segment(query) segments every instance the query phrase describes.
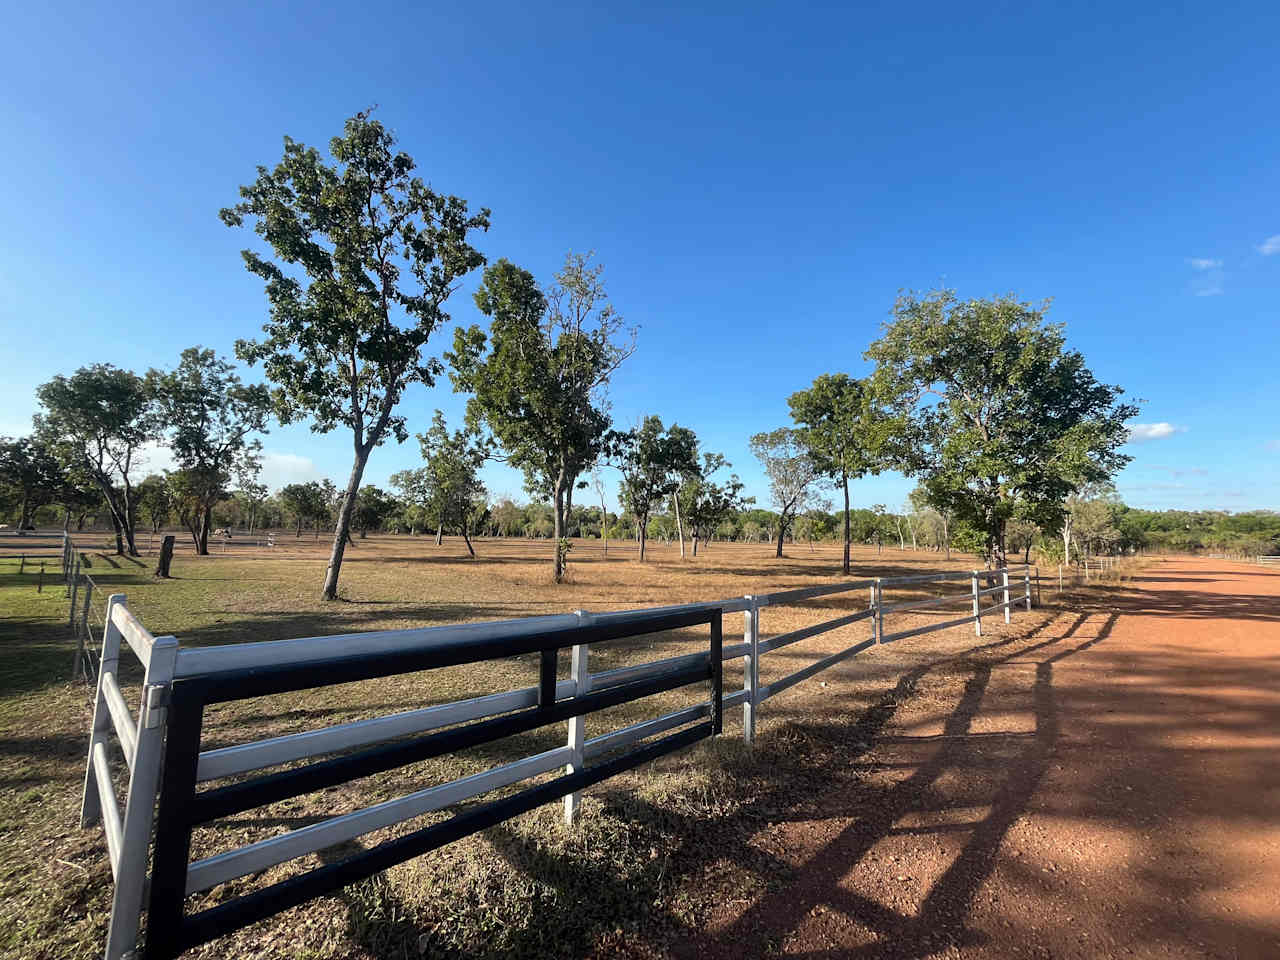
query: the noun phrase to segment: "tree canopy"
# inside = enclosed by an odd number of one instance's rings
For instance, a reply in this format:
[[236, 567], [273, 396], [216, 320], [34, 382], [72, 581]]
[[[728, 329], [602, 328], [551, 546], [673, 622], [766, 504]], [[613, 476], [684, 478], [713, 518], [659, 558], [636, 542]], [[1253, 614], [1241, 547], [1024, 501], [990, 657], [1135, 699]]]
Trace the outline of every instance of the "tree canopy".
[[453, 350], [447, 354], [455, 389], [473, 394], [468, 403], [468, 419], [488, 427], [510, 464], [523, 471], [528, 492], [552, 501], [556, 545], [553, 570], [555, 582], [563, 580], [565, 557], [562, 543], [575, 482], [598, 458], [611, 423], [605, 393], [610, 377], [634, 349], [634, 330], [627, 336], [622, 318], [610, 303], [601, 278], [602, 267], [590, 264], [590, 256], [570, 254], [554, 283], [544, 294], [532, 274], [503, 259], [486, 268], [475, 304], [492, 321], [487, 335], [478, 325], [456, 330]]
[[809, 508], [813, 501], [813, 484], [821, 473], [808, 451], [802, 432], [792, 428], [782, 427], [769, 432], [757, 433], [750, 438], [750, 448], [762, 465], [769, 483], [772, 502], [778, 512], [776, 557], [782, 556], [784, 538], [797, 514]]
[[696, 437], [691, 430], [673, 424], [668, 430], [658, 416], [647, 416], [637, 429], [611, 435], [611, 442], [617, 467], [622, 474], [620, 497], [636, 518], [639, 534], [639, 560], [645, 559], [649, 518], [655, 507], [678, 490], [683, 477], [698, 470]]
[[259, 167], [256, 181], [240, 189], [241, 202], [220, 212], [224, 223], [241, 227], [248, 217], [274, 257], [246, 249], [242, 254], [247, 270], [263, 279], [270, 308], [263, 341], [238, 340], [236, 355], [252, 364], [261, 363], [270, 382], [276, 415], [285, 423], [309, 416], [313, 430], [323, 433], [342, 425], [351, 431], [355, 457], [342, 500], [322, 596], [333, 600], [365, 465], [372, 450], [392, 435], [401, 443], [409, 436], [404, 418], [394, 412], [406, 388], [413, 383], [433, 384], [443, 368], [438, 360], [422, 355], [428, 339], [449, 317], [444, 307], [459, 278], [485, 263], [483, 255], [470, 244], [470, 233], [489, 228], [489, 210], [472, 215], [463, 199], [434, 192], [414, 171], [414, 159], [396, 149], [393, 135], [363, 112], [347, 120], [342, 136], [330, 140], [331, 165], [316, 150], [285, 137], [283, 158], [275, 168]]
[[849, 481], [870, 473], [877, 474], [891, 465], [890, 444], [894, 433], [891, 420], [879, 410], [866, 383], [843, 373], [819, 375], [809, 389], [793, 393], [788, 400], [792, 416], [800, 431], [800, 437], [817, 471], [839, 483], [844, 499], [844, 541], [842, 573], [849, 574], [851, 533]]
[[79, 368], [71, 377], [57, 376], [37, 389], [37, 398], [44, 411], [34, 416], [37, 436], [52, 449], [69, 472], [84, 474], [97, 485], [106, 501], [116, 529], [117, 553], [137, 556], [134, 530], [136, 501], [131, 474], [139, 467], [144, 445], [158, 438], [159, 432], [151, 391], [142, 377], [106, 363]]
[[63, 468], [48, 446], [37, 438], [25, 437], [13, 439], [0, 436], [0, 487], [5, 487], [8, 498], [20, 505], [19, 533], [24, 532], [30, 524], [33, 511], [39, 507], [59, 500], [64, 484]]
[[214, 505], [225, 496], [233, 477], [249, 472], [262, 442], [251, 435], [265, 432], [271, 407], [267, 387], [259, 385], [244, 386], [230, 361], [217, 357], [214, 351], [193, 347], [183, 351], [177, 368], [170, 372], [152, 370], [147, 377], [168, 442], [183, 475], [182, 487], [192, 521], [189, 525], [197, 554], [206, 555]]
[[1045, 322], [1046, 308], [1008, 298], [960, 301], [952, 291], [944, 290], [923, 295], [903, 294], [894, 305], [893, 319], [865, 355], [876, 364], [873, 386], [899, 417], [898, 467], [920, 476], [932, 502], [953, 508], [957, 518], [983, 532], [987, 553], [999, 566], [1006, 562], [1005, 529], [1020, 509], [1034, 514], [1042, 522], [1059, 519], [1068, 494], [1082, 483], [1105, 481], [1130, 459], [1119, 449], [1127, 438], [1126, 422], [1137, 414], [1137, 406], [1121, 402], [1122, 388], [1100, 383], [1086, 367], [1081, 353], [1067, 349], [1061, 325]]

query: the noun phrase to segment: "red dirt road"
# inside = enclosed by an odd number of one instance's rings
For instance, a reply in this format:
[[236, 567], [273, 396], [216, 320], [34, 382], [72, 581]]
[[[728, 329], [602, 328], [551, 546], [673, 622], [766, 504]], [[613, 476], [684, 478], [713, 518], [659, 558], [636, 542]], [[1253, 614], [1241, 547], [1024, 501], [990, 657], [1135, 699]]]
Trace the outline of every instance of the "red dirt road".
[[1053, 614], [1032, 634], [989, 641], [957, 659], [922, 666], [905, 678], [873, 743], [848, 744], [847, 771], [830, 797], [815, 798], [814, 809], [761, 829], [750, 844], [787, 874], [786, 881], [748, 903], [726, 904], [698, 938], [675, 952], [701, 960], [776, 955], [811, 957], [960, 957], [981, 960], [1016, 957], [1280, 958], [1280, 572], [1217, 560], [1173, 560], [1154, 564], [1130, 584], [1093, 597], [1078, 611]]

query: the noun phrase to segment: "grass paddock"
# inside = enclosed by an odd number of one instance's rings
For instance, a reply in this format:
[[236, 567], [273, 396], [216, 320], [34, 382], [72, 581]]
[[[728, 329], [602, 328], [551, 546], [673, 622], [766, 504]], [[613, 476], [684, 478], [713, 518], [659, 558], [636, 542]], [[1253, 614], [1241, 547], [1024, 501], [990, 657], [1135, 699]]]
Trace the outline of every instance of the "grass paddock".
[[[726, 895], [747, 899], [786, 882], [786, 872], [750, 842], [759, 825], [821, 799], [842, 750], [874, 736], [878, 717], [908, 698], [927, 713], [933, 693], [912, 671], [974, 647], [973, 627], [963, 626], [865, 652], [763, 704], [756, 748], [741, 744], [741, 710], [727, 711], [724, 737], [601, 784], [587, 793], [580, 825], [564, 828], [559, 805], [548, 806], [191, 952], [191, 956], [355, 958], [661, 955]], [[602, 611], [711, 600], [831, 582], [839, 578], [839, 547], [790, 544], [779, 561], [771, 544], [710, 544], [683, 561], [675, 545], [650, 544], [647, 563], [635, 561], [635, 544], [574, 541], [567, 584], [551, 584], [548, 541], [478, 540], [473, 561], [460, 540], [383, 535], [355, 541], [344, 564], [338, 603], [319, 600], [328, 544], [287, 532], [273, 549], [237, 542], [197, 558], [180, 539], [171, 581], [152, 579], [153, 558], [115, 558], [102, 533], [76, 535], [101, 594], [120, 591], [151, 632], [199, 645], [365, 631], [586, 610]], [[58, 548], [55, 536], [0, 541], [0, 824], [9, 848], [0, 875], [0, 945], [9, 957], [95, 957], [104, 939], [111, 881], [101, 830], [77, 828], [92, 691], [70, 678], [73, 649], [55, 555], [40, 595], [30, 572], [17, 575], [16, 553]], [[535, 684], [538, 660], [528, 656], [219, 705], [206, 714], [205, 749]], [[417, 764], [222, 820], [195, 833], [193, 860], [565, 743], [564, 723], [484, 747]], [[706, 648], [705, 628], [598, 645], [590, 654], [593, 672]], [[855, 550], [854, 579], [974, 567], [974, 557], [864, 547]], [[863, 621], [764, 656], [760, 682], [767, 683], [867, 635]], [[868, 595], [859, 592], [761, 611], [764, 638], [865, 607]], [[588, 737], [704, 699], [706, 688], [688, 688], [588, 716]], [[964, 615], [968, 581], [886, 592], [886, 602], [953, 591], [957, 604], [886, 618], [889, 632]], [[218, 887], [188, 901], [193, 911], [349, 852], [339, 848]], [[367, 846], [445, 816], [440, 813], [359, 838]], [[988, 638], [1027, 627], [990, 618], [984, 625]], [[725, 691], [741, 688], [741, 662], [725, 663]], [[121, 669], [130, 704], [136, 707], [139, 670]], [[725, 643], [741, 640], [742, 617], [725, 619]]]

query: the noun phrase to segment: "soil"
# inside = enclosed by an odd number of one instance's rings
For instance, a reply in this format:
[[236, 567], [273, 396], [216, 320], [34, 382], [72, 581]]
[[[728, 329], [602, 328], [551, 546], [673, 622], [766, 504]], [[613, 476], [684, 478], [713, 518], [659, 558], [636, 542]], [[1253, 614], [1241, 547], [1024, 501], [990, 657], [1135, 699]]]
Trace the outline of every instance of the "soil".
[[815, 796], [755, 831], [748, 844], [782, 881], [748, 900], [720, 902], [700, 932], [673, 946], [675, 956], [707, 960], [761, 956], [828, 957], [957, 957], [987, 960], [1010, 957], [1280, 958], [1280, 573], [1221, 560], [1173, 559], [1151, 565], [1130, 583], [1081, 594], [1032, 633], [982, 642], [966, 654], [916, 668], [899, 682], [898, 693], [842, 734], [822, 796]]

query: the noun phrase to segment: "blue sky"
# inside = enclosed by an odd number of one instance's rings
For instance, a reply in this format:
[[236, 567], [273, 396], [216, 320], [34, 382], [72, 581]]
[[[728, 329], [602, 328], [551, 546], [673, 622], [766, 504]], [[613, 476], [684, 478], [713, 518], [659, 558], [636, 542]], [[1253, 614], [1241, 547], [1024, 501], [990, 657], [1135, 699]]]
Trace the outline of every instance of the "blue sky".
[[[0, 434], [27, 432], [37, 384], [96, 360], [140, 370], [174, 364], [181, 349], [197, 343], [230, 353], [235, 338], [256, 336], [266, 313], [260, 283], [242, 269], [238, 252], [250, 239], [216, 219], [257, 166], [279, 159], [282, 135], [324, 146], [348, 115], [374, 104], [433, 186], [493, 210], [493, 227], [479, 244], [491, 260], [504, 255], [547, 280], [569, 250], [597, 250], [614, 304], [640, 329], [639, 349], [612, 385], [615, 419], [625, 425], [650, 412], [694, 428], [709, 448], [725, 452], [762, 503], [768, 496], [746, 444], [750, 433], [787, 423], [786, 397], [824, 371], [867, 372], [862, 356], [901, 288], [955, 287], [963, 296], [1045, 298], [1097, 375], [1143, 400], [1144, 435], [1118, 485], [1132, 505], [1280, 509], [1280, 316], [1280, 3], [1038, 3], [834, 5], [535, 5], [217, 4], [154, 7], [8, 3], [0, 69], [0, 297], [5, 375], [0, 380]], [[350, 468], [350, 439], [290, 427], [267, 436], [267, 479], [274, 484], [326, 474], [341, 483]], [[436, 406], [456, 421], [465, 401], [445, 384], [412, 390], [403, 405], [413, 429], [425, 429]], [[912, 482], [889, 475], [856, 483], [854, 503], [900, 505]], [[365, 478], [376, 484], [419, 459], [416, 442], [376, 450]], [[471, 279], [450, 303], [456, 323], [476, 322]], [[493, 467], [490, 490], [520, 495], [519, 478]]]

